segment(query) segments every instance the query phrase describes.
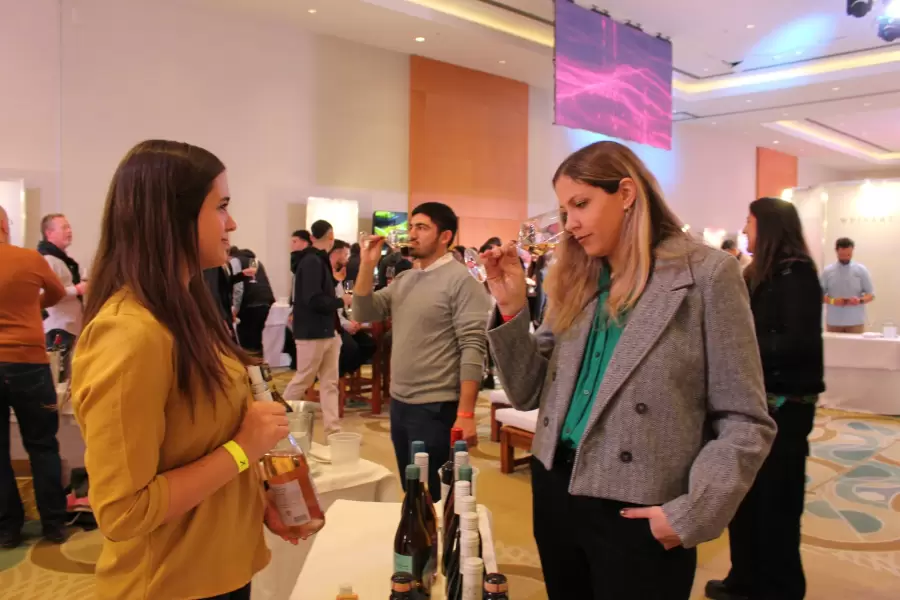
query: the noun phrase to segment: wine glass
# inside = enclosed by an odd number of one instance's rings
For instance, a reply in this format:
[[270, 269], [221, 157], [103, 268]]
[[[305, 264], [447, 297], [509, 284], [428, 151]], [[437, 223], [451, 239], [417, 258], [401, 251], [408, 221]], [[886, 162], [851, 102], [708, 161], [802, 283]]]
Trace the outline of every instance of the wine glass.
[[410, 245], [409, 232], [403, 229], [393, 229], [388, 233], [387, 240], [390, 246], [395, 249], [402, 247], [407, 247]]
[[358, 242], [361, 248], [362, 249], [366, 249], [370, 240], [374, 236], [370, 232], [363, 231], [359, 232]]
[[258, 259], [254, 257], [250, 259], [249, 264], [249, 268], [254, 269], [254, 274], [250, 279], [250, 283], [256, 283], [256, 273], [255, 273], [258, 269], [259, 263]]
[[487, 280], [487, 273], [479, 255], [473, 248], [466, 248], [463, 257], [463, 261], [471, 276], [476, 279], [479, 283], [485, 283]]
[[565, 232], [564, 224], [557, 210], [553, 210], [536, 216], [525, 221], [520, 228], [517, 243], [519, 247], [533, 256], [541, 256], [553, 250], [563, 239]]

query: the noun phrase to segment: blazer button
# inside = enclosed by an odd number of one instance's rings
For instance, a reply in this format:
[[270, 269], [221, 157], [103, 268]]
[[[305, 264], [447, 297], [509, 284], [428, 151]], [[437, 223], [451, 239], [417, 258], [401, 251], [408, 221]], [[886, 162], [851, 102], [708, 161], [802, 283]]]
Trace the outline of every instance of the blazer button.
[[641, 415], [646, 414], [648, 410], [647, 404], [643, 403], [638, 403], [635, 407], [636, 412]]
[[631, 453], [627, 451], [623, 451], [620, 455], [620, 460], [625, 463], [629, 463], [633, 461], [633, 457]]
[[543, 421], [543, 425], [544, 427], [548, 427], [549, 425], [549, 419], [548, 417], [544, 417]]

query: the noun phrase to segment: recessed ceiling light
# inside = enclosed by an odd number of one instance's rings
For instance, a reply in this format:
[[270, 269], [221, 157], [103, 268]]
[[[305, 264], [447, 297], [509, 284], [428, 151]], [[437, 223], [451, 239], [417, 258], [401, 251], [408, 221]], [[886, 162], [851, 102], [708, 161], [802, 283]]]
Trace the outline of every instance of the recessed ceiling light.
[[715, 125], [718, 123], [716, 122], [711, 122], [711, 125]]
[[752, 99], [748, 99], [747, 98], [746, 103], [752, 103]]
[[415, 41], [420, 43], [425, 41], [425, 38], [420, 36], [415, 38]]
[[745, 26], [747, 27], [745, 28], [750, 29], [754, 29], [755, 27], [755, 25], [753, 24], [749, 24]]
[[783, 115], [781, 116], [785, 117], [789, 116], [789, 113], [786, 112], [781, 114]]
[[779, 60], [781, 57], [781, 55], [776, 55], [772, 58], [775, 60]]
[[773, 143], [773, 144], [777, 144], [776, 145], [780, 143], [778, 140], [774, 140]]
[[801, 50], [797, 50], [795, 54], [797, 55], [801, 55], [803, 51]]
[[871, 106], [871, 102], [868, 102], [864, 103], [864, 106], [867, 107]]
[[703, 70], [704, 72], [708, 72], [709, 70], [708, 68], [704, 68]]
[[315, 9], [309, 9], [308, 12], [310, 14], [316, 14], [317, 12], [317, 10]]
[[506, 64], [506, 60], [501, 60], [500, 59], [499, 64]]
[[839, 91], [840, 89], [840, 87], [834, 87], [833, 86], [832, 91]]

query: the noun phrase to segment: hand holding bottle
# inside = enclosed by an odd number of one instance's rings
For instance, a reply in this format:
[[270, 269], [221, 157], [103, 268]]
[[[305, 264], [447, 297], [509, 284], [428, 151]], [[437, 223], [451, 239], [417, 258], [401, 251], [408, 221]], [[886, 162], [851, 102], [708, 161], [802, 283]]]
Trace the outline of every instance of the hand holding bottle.
[[238, 432], [234, 438], [235, 442], [240, 445], [251, 462], [257, 462], [279, 442], [289, 434], [289, 426], [285, 406], [275, 402], [252, 402], [248, 408]]
[[487, 282], [490, 293], [496, 300], [501, 313], [505, 316], [515, 316], [524, 308], [527, 302], [527, 294], [525, 276], [525, 272], [520, 261], [516, 244], [512, 242], [508, 242], [502, 246], [492, 248], [482, 254], [481, 258], [487, 273]]

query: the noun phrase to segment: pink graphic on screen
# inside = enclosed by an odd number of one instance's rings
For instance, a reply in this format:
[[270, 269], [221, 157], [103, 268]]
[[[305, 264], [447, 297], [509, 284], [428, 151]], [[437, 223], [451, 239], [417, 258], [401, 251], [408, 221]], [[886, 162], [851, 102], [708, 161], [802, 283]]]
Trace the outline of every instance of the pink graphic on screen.
[[671, 149], [672, 123], [672, 47], [670, 43], [615, 21], [608, 17], [581, 7], [567, 0], [556, 0], [555, 90], [555, 122], [563, 126], [586, 130], [667, 150]]

